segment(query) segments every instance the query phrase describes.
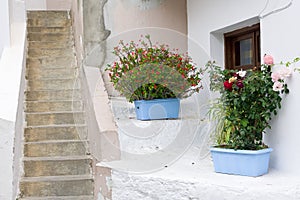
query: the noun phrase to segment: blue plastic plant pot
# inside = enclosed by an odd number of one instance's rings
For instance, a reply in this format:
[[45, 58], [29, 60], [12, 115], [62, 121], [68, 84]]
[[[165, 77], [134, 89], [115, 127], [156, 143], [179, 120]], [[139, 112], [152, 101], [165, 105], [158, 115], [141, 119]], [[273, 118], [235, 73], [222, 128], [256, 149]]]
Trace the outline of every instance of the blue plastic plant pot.
[[215, 172], [220, 173], [239, 175], [255, 177], [268, 173], [269, 165], [270, 154], [273, 150], [270, 148], [259, 150], [239, 150], [220, 148], [211, 148], [211, 153], [213, 161]]
[[135, 108], [136, 114], [138, 120], [147, 120], [168, 119], [177, 119], [179, 114], [180, 102], [180, 100], [176, 98], [170, 98], [168, 99], [164, 99], [144, 100], [140, 100], [134, 101]]

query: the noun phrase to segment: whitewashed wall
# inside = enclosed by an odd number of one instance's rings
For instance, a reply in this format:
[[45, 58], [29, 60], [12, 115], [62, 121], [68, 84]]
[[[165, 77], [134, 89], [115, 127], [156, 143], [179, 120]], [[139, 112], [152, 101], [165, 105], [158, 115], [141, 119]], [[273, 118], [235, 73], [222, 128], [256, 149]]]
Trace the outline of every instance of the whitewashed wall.
[[[300, 50], [299, 46], [300, 42], [300, 28], [297, 24], [300, 17], [299, 8], [300, 10], [300, 2], [289, 0], [275, 0], [271, 1], [263, 0], [242, 1], [238, 0], [229, 0], [225, 1], [215, 0], [187, 0], [188, 4], [188, 36], [192, 39], [207, 52], [208, 55], [222, 65], [224, 61], [223, 33], [260, 22], [261, 26], [261, 54], [267, 53], [273, 55], [276, 62], [287, 61], [300, 56]], [[290, 93], [283, 101], [283, 108], [272, 122], [272, 130], [268, 131], [269, 133], [265, 138], [266, 143], [274, 149], [271, 159], [271, 167], [283, 171], [300, 174], [300, 157], [296, 156], [300, 149], [299, 145], [300, 137], [299, 117], [300, 109], [300, 75], [295, 73], [289, 81]], [[194, 45], [190, 45], [189, 50], [195, 55], [197, 55]], [[199, 63], [204, 63], [207, 61], [200, 58]]]
[[[71, 10], [72, 0], [26, 0], [26, 9], [29, 10]], [[73, 0], [74, 1], [76, 0]]]
[[154, 0], [150, 1], [134, 0], [109, 0], [105, 6], [105, 17], [104, 15], [106, 29], [110, 30], [111, 34], [107, 40], [109, 50], [108, 56], [111, 56], [112, 46], [115, 46], [121, 39], [125, 41], [135, 40], [136, 41], [139, 39], [141, 34], [151, 34], [152, 41], [169, 44], [171, 47], [178, 48], [184, 52], [186, 51], [187, 45], [187, 25], [186, 0]]
[[22, 99], [23, 92], [19, 89], [23, 87], [25, 81], [21, 77], [24, 62], [23, 62], [25, 47], [25, 7], [24, 0], [5, 0], [0, 2], [0, 24], [1, 28], [0, 47], [0, 54], [2, 53], [0, 60], [0, 140], [0, 156], [2, 160], [0, 167], [1, 175], [0, 186], [0, 199], [15, 199], [17, 190], [20, 167], [21, 146], [20, 144], [22, 132], [22, 112], [23, 108]]
[[0, 46], [0, 58], [3, 51], [3, 48], [10, 45], [10, 30], [9, 9], [9, 5], [8, 0], [2, 0], [0, 3], [0, 21], [1, 29]]
[[46, 0], [26, 0], [26, 9], [29, 10], [44, 10], [48, 7], [47, 6]]

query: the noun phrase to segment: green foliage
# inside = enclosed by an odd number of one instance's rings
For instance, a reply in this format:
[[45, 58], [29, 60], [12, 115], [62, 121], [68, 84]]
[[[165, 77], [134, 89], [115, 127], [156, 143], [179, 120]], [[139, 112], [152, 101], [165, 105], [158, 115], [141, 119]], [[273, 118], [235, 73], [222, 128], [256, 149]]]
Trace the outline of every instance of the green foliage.
[[114, 48], [113, 54], [119, 59], [112, 64], [108, 64], [107, 70], [115, 88], [131, 102], [135, 100], [147, 100], [163, 98], [182, 98], [190, 96], [192, 93], [197, 92], [202, 88], [200, 75], [202, 74], [202, 70], [196, 68], [188, 54], [179, 54], [176, 50], [172, 51], [170, 50], [168, 45], [162, 44], [153, 45], [149, 35], [146, 35], [145, 38], [140, 39], [138, 44], [133, 41], [126, 45], [123, 41], [120, 41], [118, 46]]
[[210, 112], [210, 116], [214, 116], [213, 120], [218, 120], [215, 132], [218, 132], [217, 141], [218, 145], [224, 146], [235, 149], [255, 150], [267, 147], [262, 143], [262, 135], [266, 128], [271, 128], [270, 123], [272, 116], [277, 114], [278, 109], [280, 109], [282, 99], [280, 94], [287, 94], [289, 91], [287, 85], [283, 79], [278, 80], [282, 85], [281, 89], [274, 88], [275, 81], [272, 80], [270, 66], [262, 65], [261, 70], [249, 70], [240, 73], [246, 76], [240, 76], [239, 72], [228, 70], [223, 70], [213, 62], [208, 62], [206, 66], [209, 70], [210, 78], [211, 82], [210, 87], [212, 91], [219, 92], [220, 96], [217, 100], [213, 102]]

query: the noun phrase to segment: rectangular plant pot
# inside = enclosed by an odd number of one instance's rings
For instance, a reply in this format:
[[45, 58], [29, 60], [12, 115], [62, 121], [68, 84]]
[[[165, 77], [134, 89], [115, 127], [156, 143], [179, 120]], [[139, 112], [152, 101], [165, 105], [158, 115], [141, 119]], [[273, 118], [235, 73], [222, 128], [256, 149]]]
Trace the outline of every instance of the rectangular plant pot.
[[144, 100], [140, 100], [134, 101], [135, 108], [136, 114], [138, 120], [147, 120], [168, 119], [174, 119], [178, 118], [180, 105], [180, 100], [176, 98], [167, 98], [169, 99], [164, 99]]
[[212, 155], [215, 172], [229, 174], [248, 176], [255, 177], [268, 173], [270, 154], [272, 150], [271, 148], [264, 149], [260, 150], [239, 150], [220, 148], [211, 148], [211, 155]]

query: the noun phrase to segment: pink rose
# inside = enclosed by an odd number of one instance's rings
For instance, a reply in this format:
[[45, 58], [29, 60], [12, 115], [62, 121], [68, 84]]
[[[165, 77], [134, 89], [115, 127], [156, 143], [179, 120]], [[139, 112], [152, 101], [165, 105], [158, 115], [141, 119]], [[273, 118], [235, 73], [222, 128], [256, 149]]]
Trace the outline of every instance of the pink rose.
[[283, 88], [283, 83], [282, 83], [278, 81], [276, 82], [274, 82], [273, 86], [273, 90], [276, 91], [281, 91]]
[[271, 75], [273, 83], [274, 82], [277, 82], [280, 78], [281, 80], [281, 74], [277, 72], [273, 72]]
[[285, 68], [279, 71], [279, 72], [281, 76], [281, 77], [286, 78], [291, 76], [292, 72], [292, 70], [288, 68]]
[[265, 55], [263, 61], [264, 59], [264, 64], [269, 65], [273, 65], [274, 64], [274, 60], [272, 56], [270, 55]]

